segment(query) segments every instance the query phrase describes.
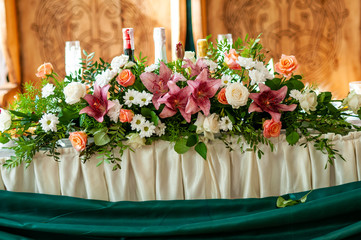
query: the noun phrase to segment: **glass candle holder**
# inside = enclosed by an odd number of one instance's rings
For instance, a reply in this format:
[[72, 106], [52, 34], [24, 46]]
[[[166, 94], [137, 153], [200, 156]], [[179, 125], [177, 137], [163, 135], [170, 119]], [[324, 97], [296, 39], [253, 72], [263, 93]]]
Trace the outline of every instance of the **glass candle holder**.
[[227, 42], [231, 47], [233, 43], [232, 34], [228, 33], [229, 34], [218, 34], [217, 38], [218, 42], [220, 42], [224, 40], [227, 40]]
[[76, 76], [78, 72], [78, 71], [81, 67], [81, 53], [80, 42], [78, 41], [66, 41], [65, 46], [65, 67], [66, 75], [71, 75]]
[[349, 85], [350, 92], [353, 91], [355, 91], [356, 94], [361, 94], [361, 81], [352, 81], [354, 82], [350, 82]]

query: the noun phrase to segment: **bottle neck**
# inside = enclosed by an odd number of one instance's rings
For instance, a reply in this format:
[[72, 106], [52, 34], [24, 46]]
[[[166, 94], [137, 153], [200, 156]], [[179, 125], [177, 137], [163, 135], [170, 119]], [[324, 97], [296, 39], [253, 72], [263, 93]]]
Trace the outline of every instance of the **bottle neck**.
[[157, 63], [161, 61], [167, 63], [166, 47], [165, 42], [166, 41], [155, 41], [154, 44], [155, 54], [155, 58], [154, 62]]
[[124, 50], [124, 54], [129, 56], [129, 61], [131, 61], [135, 62], [134, 59], [134, 35], [133, 28], [124, 28], [123, 31], [123, 40]]

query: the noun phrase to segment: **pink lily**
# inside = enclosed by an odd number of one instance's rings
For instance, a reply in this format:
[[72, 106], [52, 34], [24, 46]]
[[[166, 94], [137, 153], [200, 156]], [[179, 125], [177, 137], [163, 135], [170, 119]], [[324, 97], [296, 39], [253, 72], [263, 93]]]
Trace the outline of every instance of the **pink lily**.
[[186, 112], [185, 110], [189, 97], [191, 93], [189, 86], [186, 87], [182, 89], [178, 87], [174, 81], [170, 81], [168, 82], [169, 92], [159, 99], [158, 101], [160, 104], [164, 103], [165, 105], [164, 109], [162, 111], [159, 115], [161, 118], [165, 118], [173, 116], [177, 113], [177, 110], [179, 110], [181, 114], [189, 124], [191, 118], [191, 114]]
[[183, 60], [187, 63], [181, 66], [184, 68], [190, 67], [191, 68], [191, 72], [190, 77], [196, 76], [200, 74], [204, 68], [208, 70], [208, 66], [204, 60], [202, 59], [198, 59], [195, 65], [191, 60], [187, 59], [185, 59]]
[[109, 109], [113, 107], [114, 103], [110, 101], [108, 101], [107, 96], [110, 85], [107, 85], [103, 87], [101, 87], [96, 84], [95, 83], [94, 91], [93, 95], [87, 94], [84, 98], [88, 103], [90, 105], [80, 110], [79, 114], [85, 113], [92, 117], [93, 117], [99, 122], [103, 122], [104, 118], [104, 115], [106, 115]]
[[276, 122], [279, 122], [281, 117], [281, 111], [292, 111], [298, 106], [295, 104], [288, 105], [284, 104], [281, 104], [285, 97], [287, 92], [287, 85], [278, 90], [272, 90], [264, 84], [259, 83], [260, 93], [252, 93], [248, 96], [255, 101], [250, 105], [248, 112], [262, 112], [264, 111], [269, 113]]
[[202, 110], [205, 116], [209, 116], [211, 104], [209, 99], [215, 95], [219, 88], [222, 82], [221, 79], [217, 79], [213, 80], [208, 78], [208, 70], [204, 69], [201, 72], [194, 81], [192, 80], [187, 81], [188, 84], [192, 92], [192, 94], [189, 99], [188, 103], [186, 107], [186, 112], [193, 114], [201, 110]]
[[167, 84], [171, 79], [172, 71], [166, 66], [164, 62], [160, 62], [160, 64], [159, 75], [158, 75], [154, 73], [145, 72], [140, 75], [140, 78], [142, 82], [147, 89], [148, 90], [153, 93], [153, 95], [152, 102], [156, 109], [159, 109], [160, 104], [157, 100], [167, 93], [169, 89]]

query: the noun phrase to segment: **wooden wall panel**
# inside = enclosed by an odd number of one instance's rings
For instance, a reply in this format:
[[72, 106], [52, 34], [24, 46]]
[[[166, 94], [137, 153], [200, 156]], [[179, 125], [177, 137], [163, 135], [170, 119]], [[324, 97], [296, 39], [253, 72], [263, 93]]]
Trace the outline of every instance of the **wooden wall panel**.
[[55, 69], [60, 75], [65, 76], [64, 51], [66, 41], [79, 40], [82, 49], [84, 49], [88, 52], [96, 52], [96, 56], [102, 58], [107, 61], [111, 61], [112, 58], [123, 53], [122, 36], [122, 28], [127, 27], [133, 27], [135, 38], [135, 55], [138, 56], [141, 50], [143, 56], [149, 56], [148, 61], [149, 65], [154, 62], [153, 27], [166, 27], [167, 51], [168, 59], [171, 59], [170, 6], [170, 1], [166, 0], [73, 0], [25, 0], [17, 2], [19, 24], [21, 52], [22, 74], [24, 81], [39, 81], [35, 76], [36, 68], [45, 61], [53, 63]]
[[307, 82], [315, 83], [324, 91], [332, 91], [334, 96], [338, 98], [345, 97], [349, 89], [348, 82], [361, 80], [361, 24], [361, 1], [347, 0], [207, 0], [207, 28], [208, 34], [212, 34], [214, 40], [219, 33], [232, 33], [234, 38], [238, 36], [243, 38], [248, 32], [253, 38], [262, 32], [262, 43], [266, 49], [270, 51], [270, 56], [277, 62], [282, 53], [296, 56], [300, 63], [298, 73], [302, 73]]

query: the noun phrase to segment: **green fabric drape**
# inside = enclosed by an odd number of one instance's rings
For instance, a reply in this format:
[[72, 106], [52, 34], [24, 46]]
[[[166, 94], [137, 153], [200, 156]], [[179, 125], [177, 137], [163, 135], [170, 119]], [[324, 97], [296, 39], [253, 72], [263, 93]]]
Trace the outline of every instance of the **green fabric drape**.
[[[271, 197], [259, 199], [237, 199], [233, 200], [225, 199], [194, 200], [154, 201], [138, 202], [109, 202], [68, 197], [28, 193], [18, 193], [6, 191], [0, 191], [0, 239], [276, 239], [310, 239], [314, 238], [327, 239], [361, 239], [361, 182], [356, 182], [335, 187], [315, 190], [309, 195], [306, 203], [280, 209], [276, 208], [277, 197]], [[305, 193], [296, 193], [295, 198], [301, 198]]]

